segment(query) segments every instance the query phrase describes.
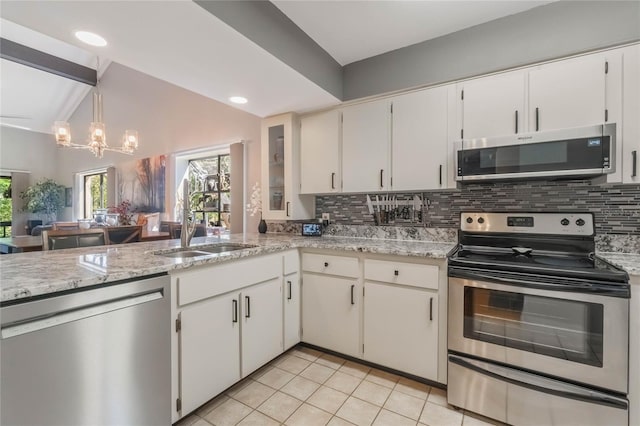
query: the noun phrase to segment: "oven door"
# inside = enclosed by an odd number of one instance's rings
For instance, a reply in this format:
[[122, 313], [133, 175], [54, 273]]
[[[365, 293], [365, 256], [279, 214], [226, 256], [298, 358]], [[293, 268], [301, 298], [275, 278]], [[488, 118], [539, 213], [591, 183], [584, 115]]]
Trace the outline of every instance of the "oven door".
[[483, 280], [449, 277], [449, 288], [448, 345], [450, 350], [468, 354], [557, 377], [626, 394], [628, 387], [628, 323], [629, 299], [605, 296], [600, 294], [549, 290], [516, 285], [500, 284]]

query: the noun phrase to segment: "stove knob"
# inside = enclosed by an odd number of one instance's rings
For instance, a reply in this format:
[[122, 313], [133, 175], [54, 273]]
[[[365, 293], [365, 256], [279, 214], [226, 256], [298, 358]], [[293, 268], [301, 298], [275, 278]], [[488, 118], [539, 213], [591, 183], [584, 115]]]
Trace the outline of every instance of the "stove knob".
[[583, 226], [585, 225], [585, 221], [581, 218], [576, 220], [576, 225], [579, 226]]
[[479, 224], [483, 224], [485, 220], [481, 217], [480, 216], [477, 220], [477, 221]]
[[470, 224], [473, 222], [473, 218], [469, 217], [467, 217], [466, 222]]
[[571, 223], [570, 222], [567, 218], [563, 218], [561, 221], [561, 225], [566, 226], [567, 226]]

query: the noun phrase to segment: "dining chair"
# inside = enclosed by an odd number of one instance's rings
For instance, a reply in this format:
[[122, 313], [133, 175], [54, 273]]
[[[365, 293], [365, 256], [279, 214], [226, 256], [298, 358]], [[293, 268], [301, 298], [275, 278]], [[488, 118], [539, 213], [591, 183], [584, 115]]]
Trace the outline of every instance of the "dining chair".
[[[178, 223], [179, 224], [169, 224], [169, 230], [170, 238], [173, 239], [181, 238], [181, 233], [182, 225]], [[207, 235], [206, 224], [197, 224], [195, 234], [194, 232], [194, 237], [202, 237]]]
[[182, 223], [175, 221], [160, 221], [159, 230], [161, 232], [170, 232], [170, 225], [179, 225]]
[[109, 236], [104, 228], [94, 228], [96, 229], [79, 230], [81, 229], [71, 230], [42, 230], [43, 247], [43, 251], [73, 248], [95, 246], [105, 245], [109, 244]]
[[119, 226], [107, 227], [105, 228], [107, 232], [109, 239], [109, 244], [120, 244], [137, 242], [141, 241], [143, 225], [133, 225], [131, 226]]
[[53, 230], [76, 230], [80, 229], [79, 227], [79, 223], [77, 222], [53, 222], [52, 227], [53, 225]]

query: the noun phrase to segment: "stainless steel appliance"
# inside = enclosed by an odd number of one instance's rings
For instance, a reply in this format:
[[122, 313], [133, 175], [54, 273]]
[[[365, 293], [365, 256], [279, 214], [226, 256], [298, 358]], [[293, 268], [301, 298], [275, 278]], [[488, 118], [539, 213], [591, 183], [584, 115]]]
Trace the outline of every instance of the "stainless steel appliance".
[[448, 403], [515, 425], [628, 425], [628, 374], [629, 304], [630, 290], [627, 273], [595, 256], [594, 225], [593, 215], [588, 213], [462, 213], [458, 247], [449, 255], [448, 370]]
[[1, 402], [0, 423], [4, 425], [171, 425], [171, 363], [169, 277], [165, 275], [136, 281], [128, 282], [1, 307], [0, 386]]
[[616, 124], [606, 124], [595, 126], [551, 131], [492, 138], [482, 138], [457, 141], [455, 149], [456, 181], [469, 181], [532, 178], [558, 178], [595, 176], [615, 172], [615, 144]]

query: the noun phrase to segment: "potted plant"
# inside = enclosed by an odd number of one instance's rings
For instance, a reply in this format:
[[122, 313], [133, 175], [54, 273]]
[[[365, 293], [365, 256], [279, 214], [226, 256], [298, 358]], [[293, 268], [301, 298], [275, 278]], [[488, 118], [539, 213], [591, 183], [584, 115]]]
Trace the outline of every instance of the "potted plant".
[[118, 221], [120, 225], [125, 226], [129, 225], [133, 225], [133, 214], [131, 211], [131, 202], [128, 200], [123, 200], [117, 206], [113, 206], [109, 208], [109, 214], [118, 214]]
[[55, 221], [57, 214], [64, 206], [64, 191], [65, 187], [50, 179], [44, 179], [28, 187], [19, 195], [23, 199], [24, 205], [23, 210], [32, 213], [44, 216], [44, 220]]

